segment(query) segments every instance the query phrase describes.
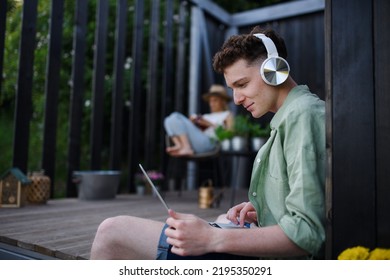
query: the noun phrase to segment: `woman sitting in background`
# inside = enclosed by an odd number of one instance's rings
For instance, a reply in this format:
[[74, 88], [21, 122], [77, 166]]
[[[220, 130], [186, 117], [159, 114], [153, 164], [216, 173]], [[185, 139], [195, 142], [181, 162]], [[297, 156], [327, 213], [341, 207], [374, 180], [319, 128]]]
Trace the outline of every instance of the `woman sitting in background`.
[[166, 152], [172, 156], [187, 156], [199, 153], [203, 153], [211, 151], [215, 149], [217, 141], [215, 133], [215, 128], [222, 125], [224, 127], [230, 129], [233, 125], [233, 116], [228, 107], [228, 103], [231, 101], [231, 97], [227, 93], [225, 88], [220, 85], [212, 85], [208, 93], [206, 93], [202, 96], [205, 101], [208, 102], [210, 109], [210, 113], [201, 115], [193, 115], [188, 118], [181, 113], [175, 112], [166, 117], [164, 121], [164, 126], [167, 133], [174, 145], [167, 147]]

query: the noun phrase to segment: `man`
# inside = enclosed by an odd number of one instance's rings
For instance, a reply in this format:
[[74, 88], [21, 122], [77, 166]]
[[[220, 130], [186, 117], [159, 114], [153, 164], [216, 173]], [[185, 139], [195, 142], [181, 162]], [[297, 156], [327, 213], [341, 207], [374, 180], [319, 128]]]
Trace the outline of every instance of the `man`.
[[[271, 135], [268, 141], [260, 150], [254, 162], [248, 195], [249, 201], [235, 206], [218, 219], [228, 221], [243, 227], [236, 229], [222, 229], [210, 226], [208, 222], [193, 215], [177, 213], [170, 209], [166, 224], [134, 217], [123, 216], [109, 219], [103, 222], [99, 228], [91, 252], [91, 258], [104, 259], [170, 259], [186, 257], [203, 259], [210, 258], [226, 259], [231, 258], [249, 257], [264, 258], [320, 258], [325, 238], [325, 205], [324, 197], [325, 175], [325, 103], [310, 92], [306, 86], [298, 86], [289, 73], [289, 66], [286, 60], [287, 52], [283, 40], [273, 30], [265, 30], [255, 27], [250, 34], [236, 35], [229, 38], [215, 56], [213, 64], [215, 70], [223, 74], [227, 85], [232, 89], [235, 104], [244, 106], [256, 119], [268, 112], [276, 113], [271, 122]], [[250, 228], [244, 227], [244, 222], [253, 224]]]

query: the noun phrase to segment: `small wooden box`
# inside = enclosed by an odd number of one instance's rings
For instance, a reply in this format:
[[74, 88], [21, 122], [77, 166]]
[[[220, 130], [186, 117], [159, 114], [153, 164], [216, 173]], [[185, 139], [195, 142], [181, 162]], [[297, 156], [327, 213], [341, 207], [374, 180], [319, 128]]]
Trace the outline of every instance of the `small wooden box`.
[[31, 180], [25, 175], [17, 168], [12, 168], [4, 173], [1, 178], [0, 185], [0, 207], [21, 207], [25, 205], [27, 196], [27, 189], [31, 183]]

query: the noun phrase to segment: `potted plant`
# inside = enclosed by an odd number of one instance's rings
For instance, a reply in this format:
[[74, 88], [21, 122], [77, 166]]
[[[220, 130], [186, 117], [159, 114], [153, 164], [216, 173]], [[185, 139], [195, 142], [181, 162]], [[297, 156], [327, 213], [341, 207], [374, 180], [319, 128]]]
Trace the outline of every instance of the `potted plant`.
[[136, 190], [137, 195], [143, 195], [145, 194], [146, 180], [143, 174], [141, 173], [136, 173], [134, 178]]
[[221, 145], [221, 149], [225, 151], [231, 150], [230, 149], [230, 143], [233, 136], [233, 131], [231, 130], [226, 129], [222, 126], [218, 126], [215, 130], [215, 133], [217, 138]]
[[[163, 183], [164, 177], [164, 176], [161, 172], [154, 170], [148, 170], [147, 173], [149, 177], [154, 184], [158, 191], [161, 187]], [[151, 186], [150, 187], [148, 183], [148, 190], [150, 193], [151, 191], [154, 196], [156, 194], [152, 191]]]
[[[134, 178], [136, 189], [138, 195], [150, 194], [154, 193], [150, 185], [145, 177], [143, 173], [136, 173]], [[162, 184], [163, 184], [164, 176], [161, 172], [154, 170], [148, 170], [146, 172], [151, 180], [153, 182], [157, 189], [159, 189]]]
[[246, 150], [247, 148], [248, 139], [250, 131], [250, 125], [249, 116], [239, 115], [234, 118], [233, 131], [234, 135], [232, 139], [232, 149], [235, 151], [239, 151]]
[[251, 145], [252, 150], [257, 151], [264, 145], [268, 138], [269, 138], [271, 129], [270, 128], [270, 124], [268, 123], [267, 125], [263, 126], [261, 124], [252, 122], [250, 125], [250, 129]]

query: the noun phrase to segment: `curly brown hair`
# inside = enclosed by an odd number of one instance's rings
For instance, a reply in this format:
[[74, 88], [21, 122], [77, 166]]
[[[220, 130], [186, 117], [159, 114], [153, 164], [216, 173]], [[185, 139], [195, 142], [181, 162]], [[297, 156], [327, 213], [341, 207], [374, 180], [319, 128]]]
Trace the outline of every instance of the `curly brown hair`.
[[252, 35], [258, 33], [263, 33], [273, 41], [278, 51], [278, 55], [286, 59], [287, 57], [287, 50], [283, 39], [273, 30], [268, 28], [264, 29], [256, 25], [249, 34], [233, 35], [226, 41], [224, 43], [219, 51], [214, 55], [213, 62], [214, 70], [219, 73], [223, 73], [225, 69], [233, 64], [240, 59], [245, 59], [248, 63], [248, 65], [252, 65], [267, 57], [267, 51], [264, 45], [259, 38]]

